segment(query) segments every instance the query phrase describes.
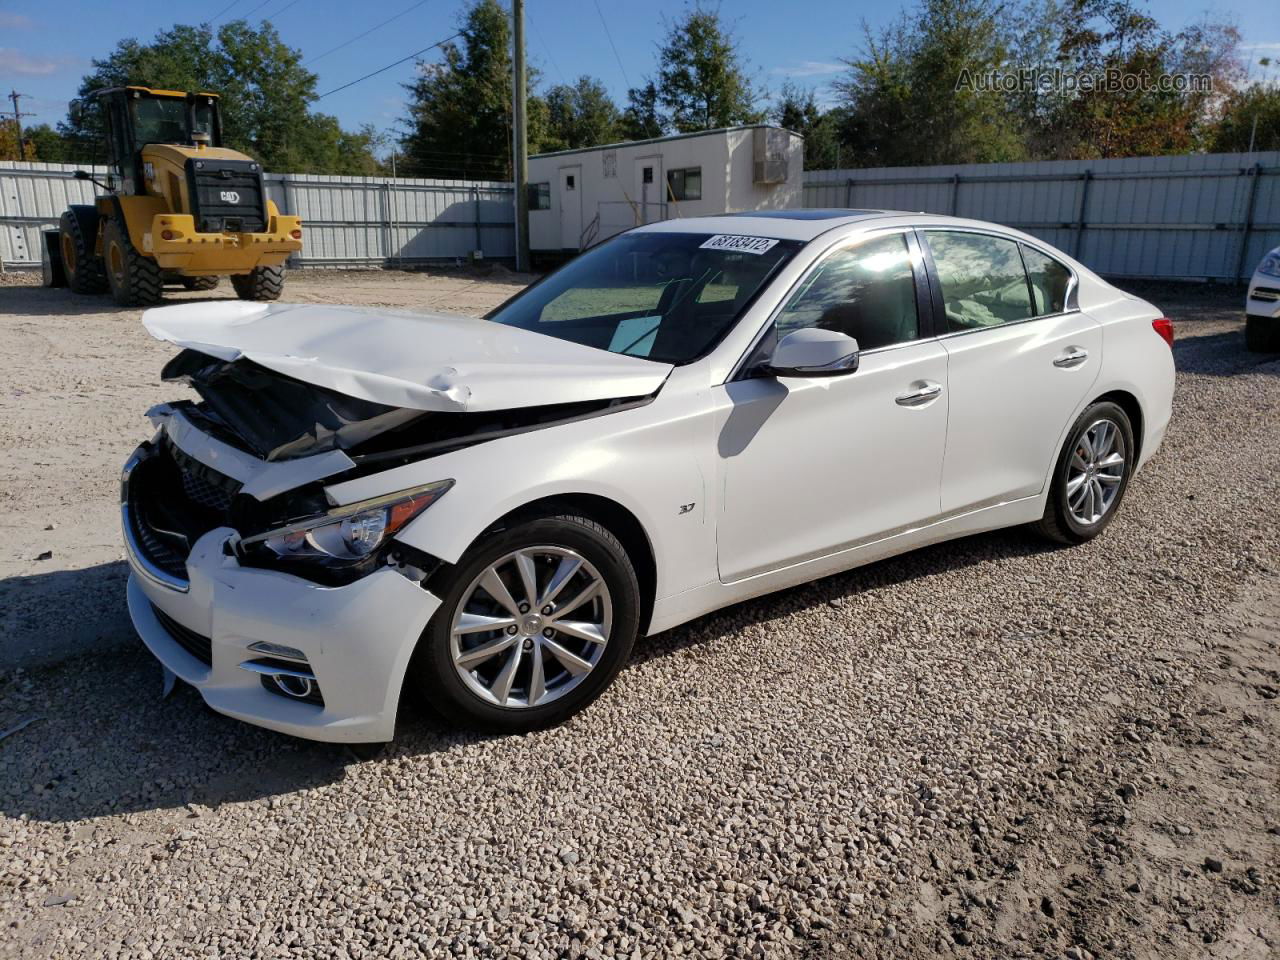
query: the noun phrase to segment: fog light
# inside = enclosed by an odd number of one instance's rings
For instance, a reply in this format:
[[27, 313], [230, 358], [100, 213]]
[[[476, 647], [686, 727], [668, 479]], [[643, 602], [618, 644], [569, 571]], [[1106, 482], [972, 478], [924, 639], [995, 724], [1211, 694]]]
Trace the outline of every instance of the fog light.
[[312, 694], [314, 685], [312, 680], [308, 678], [285, 674], [275, 674], [270, 677], [278, 689], [288, 696], [299, 699], [305, 698]]

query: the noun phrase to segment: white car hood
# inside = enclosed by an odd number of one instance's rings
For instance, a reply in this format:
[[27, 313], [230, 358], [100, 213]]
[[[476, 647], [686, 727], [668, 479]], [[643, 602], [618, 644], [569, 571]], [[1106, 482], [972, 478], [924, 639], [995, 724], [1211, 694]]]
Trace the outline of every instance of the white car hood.
[[227, 361], [244, 358], [281, 374], [360, 399], [391, 406], [430, 411], [475, 412], [650, 395], [670, 374], [671, 365], [613, 353], [509, 326], [456, 315], [346, 306], [273, 304], [218, 301], [149, 309], [143, 315], [143, 324], [153, 337]]

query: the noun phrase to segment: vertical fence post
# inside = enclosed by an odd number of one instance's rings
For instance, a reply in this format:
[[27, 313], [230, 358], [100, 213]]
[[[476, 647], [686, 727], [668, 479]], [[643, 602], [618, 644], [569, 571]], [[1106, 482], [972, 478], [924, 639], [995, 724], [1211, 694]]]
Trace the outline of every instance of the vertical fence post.
[[1251, 177], [1242, 227], [1239, 251], [1235, 277], [1237, 281], [1244, 279], [1246, 275], [1244, 274], [1249, 238], [1253, 223], [1257, 190], [1262, 168], [1260, 163], [1256, 163], [1250, 168], [1245, 168], [1241, 170], [1242, 175]]
[[475, 242], [474, 251], [482, 251], [481, 222], [481, 209], [478, 185], [473, 184], [472, 189], [474, 207], [475, 233]]
[[961, 176], [957, 173], [952, 176], [952, 184], [950, 196], [949, 215], [956, 216], [958, 207], [958, 194]]
[[845, 207], [852, 209], [852, 199], [855, 183], [854, 179], [851, 177], [846, 180], [846, 198]]
[[[282, 188], [282, 198], [284, 207], [282, 214], [288, 216], [293, 215], [293, 206], [290, 188], [290, 182], [287, 175], [280, 175], [280, 181]], [[289, 253], [288, 262], [293, 263], [298, 259], [297, 253]]]
[[1083, 234], [1086, 226], [1086, 209], [1090, 182], [1092, 178], [1091, 170], [1086, 169], [1081, 176], [1081, 185], [1076, 220], [1076, 231], [1073, 242], [1072, 257], [1079, 260]]
[[385, 180], [380, 186], [379, 192], [382, 234], [383, 238], [383, 248], [382, 267], [389, 267], [393, 264], [391, 255], [392, 243], [390, 232], [390, 184]]

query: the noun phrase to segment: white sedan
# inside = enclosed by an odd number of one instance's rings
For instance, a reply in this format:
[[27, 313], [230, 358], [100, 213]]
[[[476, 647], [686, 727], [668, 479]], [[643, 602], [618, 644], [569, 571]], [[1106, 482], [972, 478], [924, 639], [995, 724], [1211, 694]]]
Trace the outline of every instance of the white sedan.
[[1265, 255], [1251, 278], [1246, 299], [1246, 344], [1249, 350], [1261, 352], [1280, 352], [1280, 246]]
[[640, 227], [590, 250], [480, 319], [364, 308], [215, 302], [150, 310], [143, 319], [152, 334], [182, 347], [163, 375], [191, 385], [201, 398], [153, 408], [157, 433], [124, 468], [122, 520], [131, 569], [127, 599], [135, 627], [156, 657], [219, 712], [301, 737], [348, 742], [391, 739], [402, 694], [420, 696], [457, 723], [506, 732], [556, 724], [598, 698], [626, 662], [634, 641], [730, 604], [950, 538], [1025, 523], [1068, 545], [1093, 539], [1115, 518], [1132, 477], [1162, 442], [1170, 417], [1174, 375], [1171, 322], [1041, 240], [989, 223], [897, 212], [801, 210], [679, 220]]

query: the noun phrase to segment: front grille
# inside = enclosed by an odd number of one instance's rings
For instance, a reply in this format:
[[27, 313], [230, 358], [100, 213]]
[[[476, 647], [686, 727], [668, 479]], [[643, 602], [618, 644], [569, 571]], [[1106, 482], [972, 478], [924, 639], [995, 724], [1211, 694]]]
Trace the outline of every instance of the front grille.
[[211, 643], [210, 639], [184, 626], [165, 613], [153, 604], [152, 609], [158, 621], [174, 641], [195, 658], [206, 665], [212, 665]]
[[141, 559], [169, 576], [183, 580], [187, 578], [186, 561], [198, 537], [218, 526], [229, 525], [232, 501], [241, 484], [193, 460], [164, 439], [159, 449], [136, 465], [129, 476], [126, 492], [127, 522]]
[[265, 194], [261, 167], [253, 161], [189, 158], [186, 165], [188, 188], [194, 218], [199, 232], [263, 232], [267, 226]]

